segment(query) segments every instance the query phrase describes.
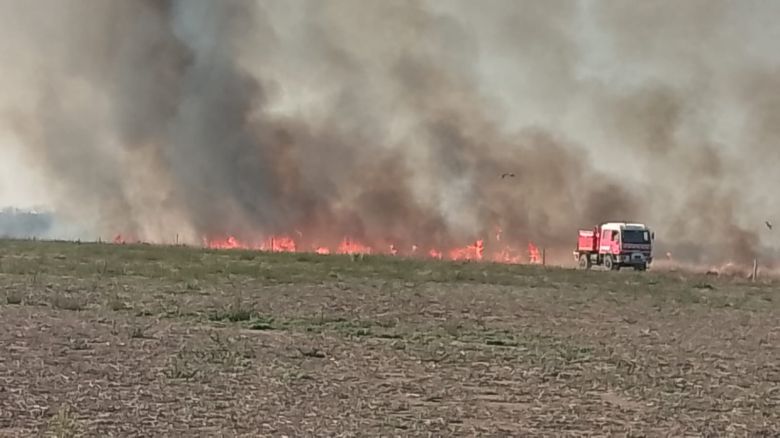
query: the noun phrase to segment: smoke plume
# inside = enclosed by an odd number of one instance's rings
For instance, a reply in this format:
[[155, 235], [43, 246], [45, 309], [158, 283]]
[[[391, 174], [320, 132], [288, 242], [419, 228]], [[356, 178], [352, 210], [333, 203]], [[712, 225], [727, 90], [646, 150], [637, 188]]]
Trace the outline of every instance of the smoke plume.
[[0, 0], [0, 50], [10, 69], [0, 75], [5, 93], [0, 97], [4, 126], [18, 137], [29, 168], [43, 176], [56, 208], [100, 236], [124, 235], [148, 241], [194, 243], [231, 236], [248, 241], [281, 235], [293, 237], [301, 249], [335, 245], [346, 236], [377, 248], [451, 248], [487, 238], [489, 244], [522, 247], [531, 241], [549, 249], [552, 258], [569, 259], [578, 229], [611, 220], [645, 221], [656, 230], [660, 251], [693, 263], [739, 262], [774, 253], [777, 240], [763, 224], [777, 214], [778, 203], [769, 188], [780, 181], [772, 166], [780, 157], [780, 86], [774, 22], [780, 5], [754, 1], [699, 0], [628, 3], [617, 1], [429, 1], [335, 0], [331, 1], [139, 0], [120, 2], [77, 0], [26, 2]]

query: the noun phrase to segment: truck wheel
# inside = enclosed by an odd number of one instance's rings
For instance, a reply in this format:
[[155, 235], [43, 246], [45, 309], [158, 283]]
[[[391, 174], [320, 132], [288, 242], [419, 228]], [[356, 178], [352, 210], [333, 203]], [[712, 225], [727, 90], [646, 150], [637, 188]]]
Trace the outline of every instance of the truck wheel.
[[635, 265], [634, 268], [635, 271], [646, 271], [647, 269], [647, 264], [641, 264], [639, 265]]
[[579, 258], [579, 268], [583, 270], [589, 270], [591, 267], [591, 261], [589, 255], [585, 254], [581, 254]]
[[604, 267], [608, 270], [615, 270], [616, 268], [615, 266], [611, 255], [607, 255], [604, 259]]

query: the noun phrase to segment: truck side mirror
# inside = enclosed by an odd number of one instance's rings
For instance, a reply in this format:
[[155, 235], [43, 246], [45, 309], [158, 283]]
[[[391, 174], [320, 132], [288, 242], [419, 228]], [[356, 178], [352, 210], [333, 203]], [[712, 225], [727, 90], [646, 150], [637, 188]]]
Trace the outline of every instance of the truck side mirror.
[[651, 240], [655, 240], [655, 234], [653, 231], [651, 234]]

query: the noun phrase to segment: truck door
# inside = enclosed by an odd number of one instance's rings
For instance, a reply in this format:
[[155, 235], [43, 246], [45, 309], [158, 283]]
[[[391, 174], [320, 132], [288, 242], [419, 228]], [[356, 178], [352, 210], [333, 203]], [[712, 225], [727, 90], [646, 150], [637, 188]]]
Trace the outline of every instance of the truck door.
[[612, 230], [602, 230], [600, 238], [599, 247], [599, 254], [607, 254], [611, 253], [612, 239]]
[[622, 234], [618, 231], [614, 230], [613, 229], [611, 239], [612, 241], [611, 250], [613, 254], [620, 254], [621, 250], [621, 239], [620, 234]]

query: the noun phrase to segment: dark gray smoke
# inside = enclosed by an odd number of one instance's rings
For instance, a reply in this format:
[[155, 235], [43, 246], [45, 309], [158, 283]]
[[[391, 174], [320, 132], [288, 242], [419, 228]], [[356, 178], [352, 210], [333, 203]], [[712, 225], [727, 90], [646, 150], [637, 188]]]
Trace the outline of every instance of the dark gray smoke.
[[376, 247], [450, 248], [485, 238], [494, 248], [508, 243], [521, 248], [530, 241], [550, 249], [552, 258], [567, 259], [579, 228], [610, 220], [646, 221], [657, 230], [661, 251], [690, 262], [747, 261], [775, 246], [762, 222], [776, 211], [776, 200], [763, 189], [780, 178], [770, 165], [780, 156], [780, 85], [768, 19], [780, 7], [760, 2], [699, 1], [646, 3], [496, 0], [491, 2], [346, 0], [327, 1], [129, 1], [71, 0], [40, 2], [0, 1], [0, 46], [14, 70], [0, 77], [5, 87], [27, 90], [24, 95], [8, 94], [2, 101], [8, 125], [22, 141], [30, 168], [46, 177], [58, 208], [107, 238], [118, 232], [137, 239], [170, 242], [175, 236], [192, 243], [233, 235], [246, 241], [279, 234], [293, 236], [303, 249], [336, 244], [346, 235]]

